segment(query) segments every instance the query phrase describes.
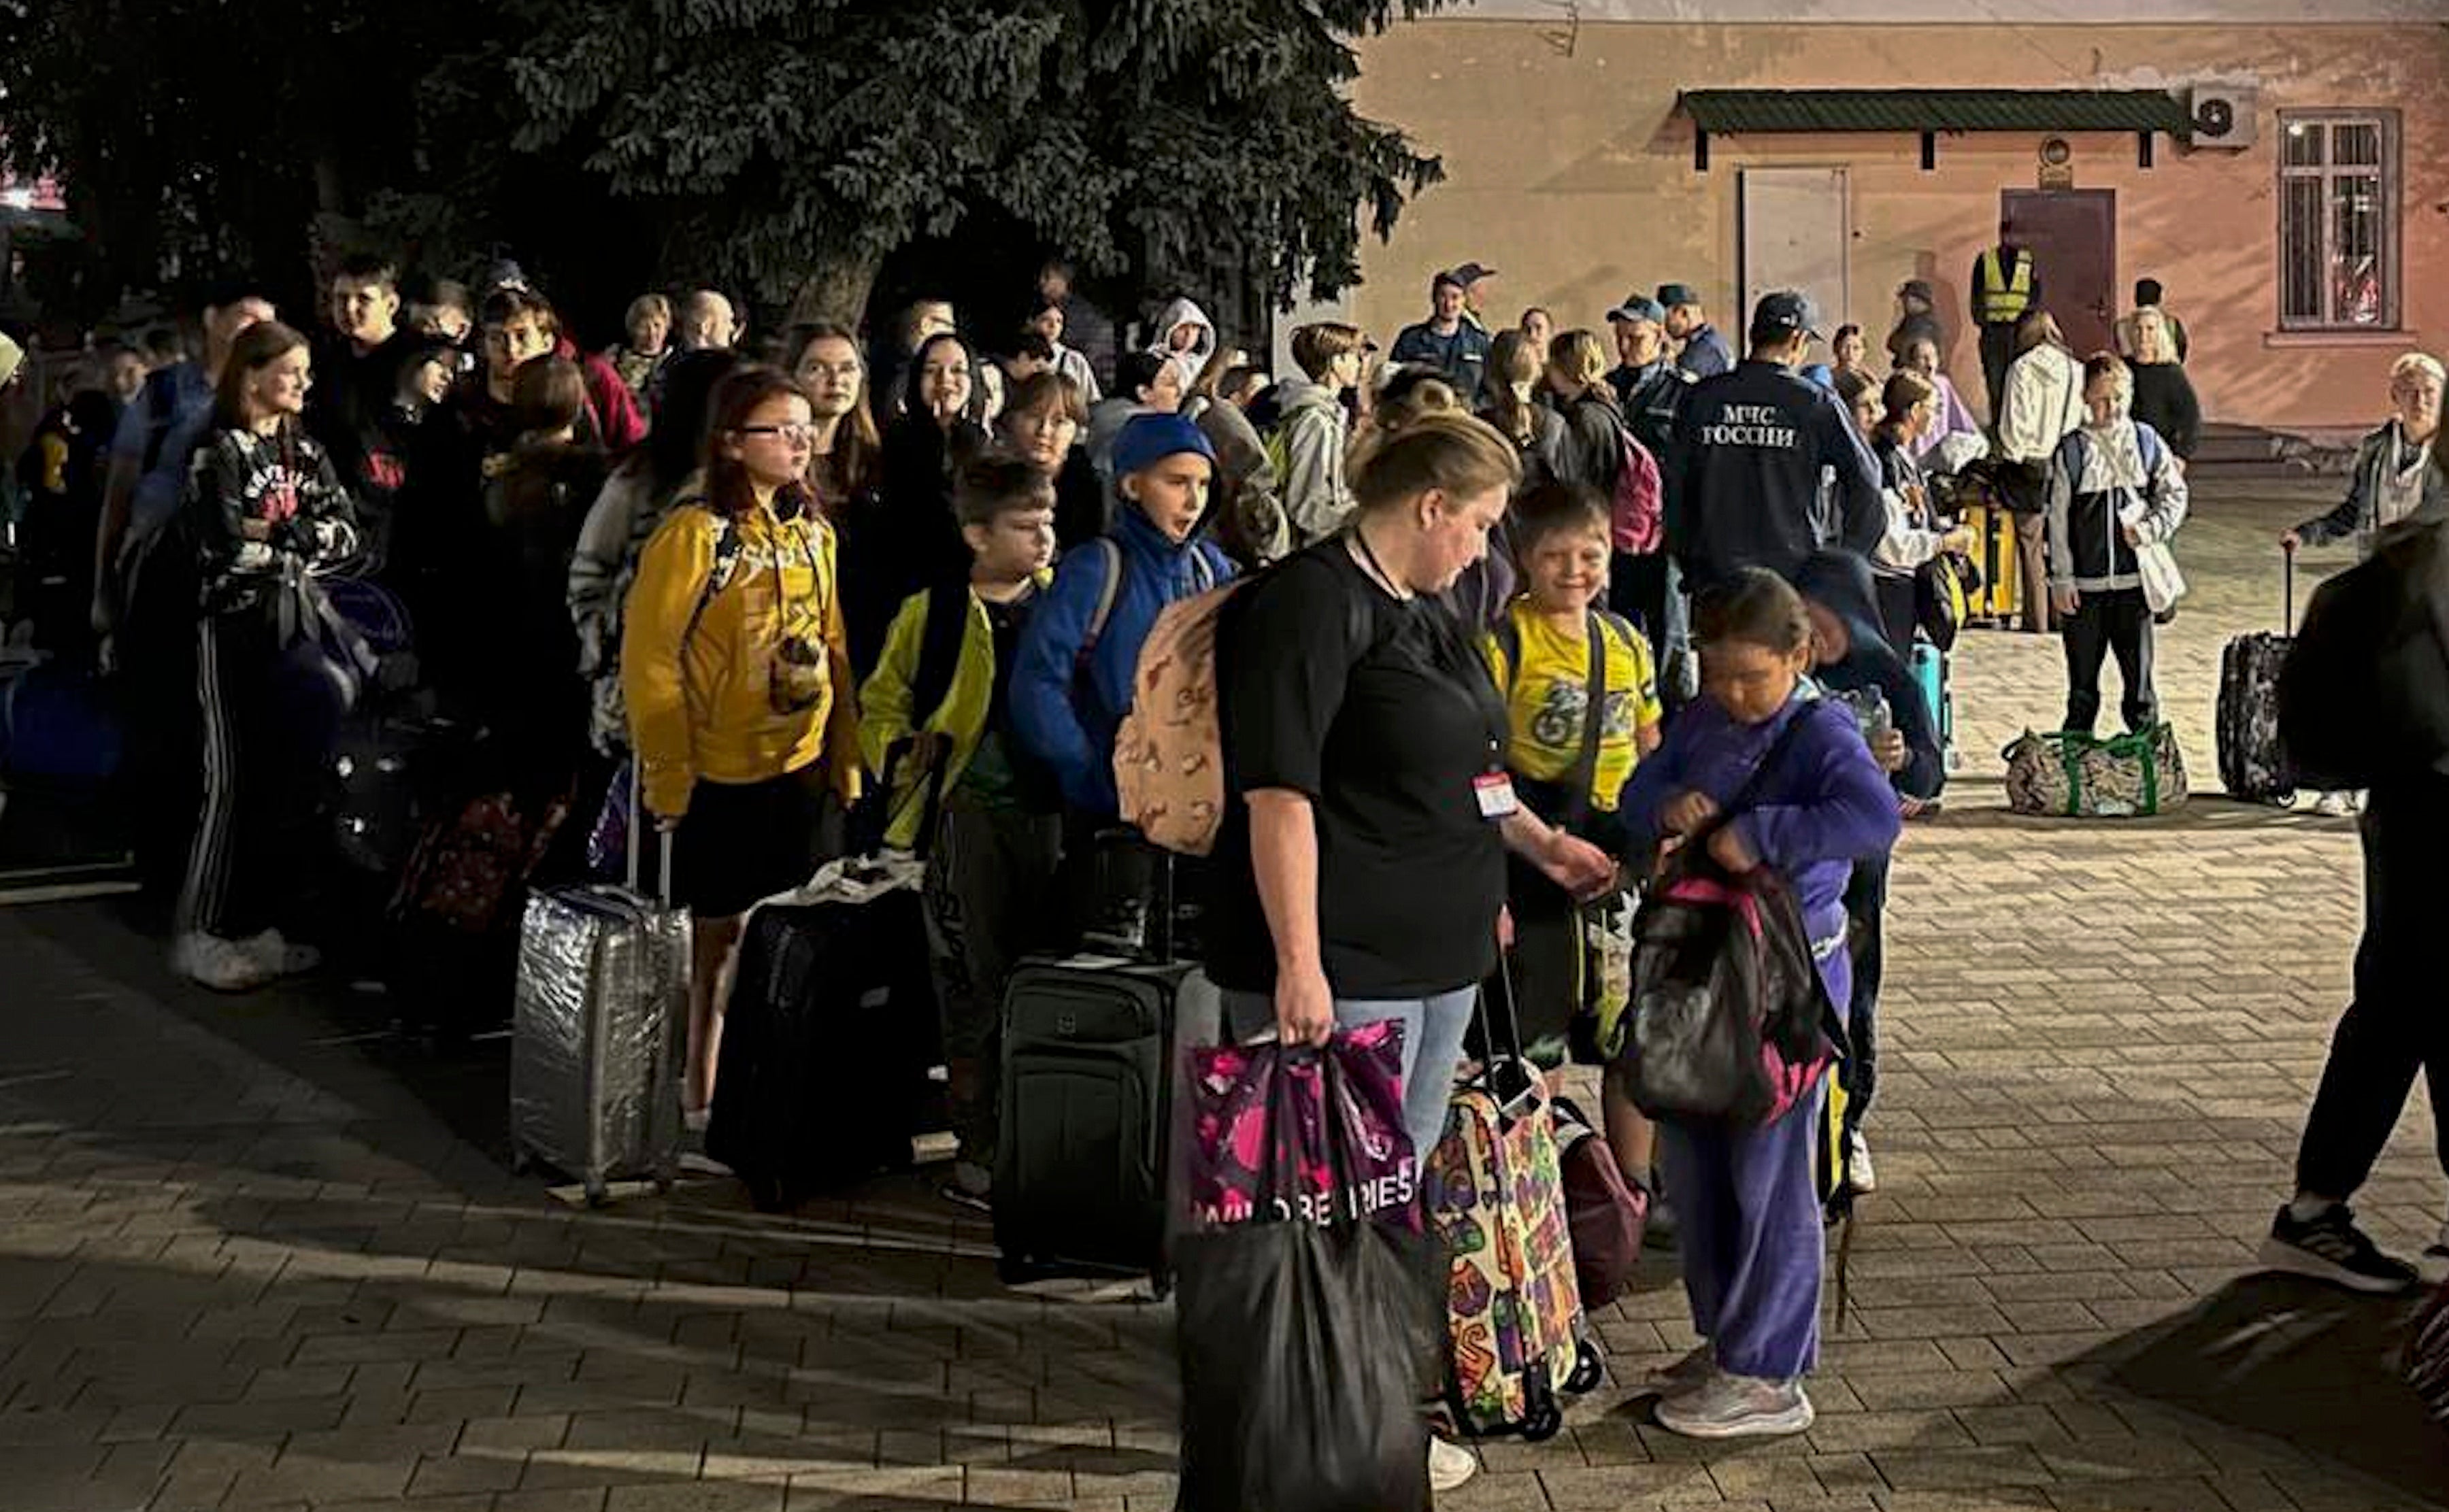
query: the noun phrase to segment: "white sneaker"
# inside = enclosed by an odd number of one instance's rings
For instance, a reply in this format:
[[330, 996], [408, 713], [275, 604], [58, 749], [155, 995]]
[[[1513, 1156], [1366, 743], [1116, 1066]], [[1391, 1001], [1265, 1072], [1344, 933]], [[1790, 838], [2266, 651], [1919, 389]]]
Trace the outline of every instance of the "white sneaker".
[[268, 928], [240, 943], [242, 947], [264, 961], [277, 976], [284, 977], [304, 974], [318, 969], [323, 961], [320, 951], [313, 946], [290, 943], [277, 928]]
[[1440, 1494], [1454, 1491], [1470, 1481], [1477, 1472], [1480, 1464], [1475, 1454], [1461, 1446], [1448, 1442], [1433, 1433], [1428, 1438], [1427, 1464], [1432, 1491]]
[[1694, 1388], [1660, 1402], [1655, 1410], [1659, 1425], [1685, 1437], [1712, 1440], [1760, 1436], [1783, 1436], [1804, 1432], [1814, 1424], [1816, 1414], [1799, 1381], [1779, 1382], [1718, 1372]]
[[2353, 794], [2345, 792], [2330, 792], [2320, 794], [2314, 805], [2314, 813], [2319, 816], [2330, 818], [2353, 817], [2357, 812]]
[[1705, 1383], [1715, 1370], [1714, 1346], [1705, 1343], [1673, 1363], [1652, 1371], [1644, 1380], [1643, 1388], [1665, 1397], [1686, 1392]]
[[273, 964], [244, 944], [200, 932], [192, 932], [181, 937], [173, 950], [173, 968], [200, 985], [217, 991], [241, 992], [258, 989], [278, 978]]
[[1848, 1181], [1852, 1191], [1858, 1194], [1869, 1194], [1877, 1192], [1877, 1177], [1866, 1139], [1859, 1128], [1847, 1135], [1849, 1144]]

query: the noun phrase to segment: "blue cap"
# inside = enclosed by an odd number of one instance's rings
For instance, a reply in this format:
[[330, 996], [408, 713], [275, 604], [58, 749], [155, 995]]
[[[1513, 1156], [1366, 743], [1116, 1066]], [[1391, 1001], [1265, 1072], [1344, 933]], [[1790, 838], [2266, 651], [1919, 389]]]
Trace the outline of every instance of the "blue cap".
[[1667, 311], [1659, 302], [1636, 292], [1615, 308], [1609, 311], [1606, 317], [1610, 323], [1621, 321], [1640, 321], [1663, 325]]
[[1691, 286], [1679, 282], [1669, 282], [1660, 285], [1656, 292], [1656, 302], [1668, 310], [1684, 305], [1698, 306], [1705, 302], [1698, 291]]
[[1819, 312], [1809, 297], [1799, 291], [1784, 290], [1764, 295], [1755, 306], [1750, 326], [1750, 336], [1756, 344], [1764, 340], [1782, 340], [1794, 335], [1818, 335]]
[[1186, 452], [1200, 454], [1213, 466], [1217, 459], [1211, 442], [1195, 423], [1177, 414], [1149, 411], [1130, 418], [1119, 431], [1112, 452], [1114, 476], [1121, 477], [1146, 470], [1168, 457]]

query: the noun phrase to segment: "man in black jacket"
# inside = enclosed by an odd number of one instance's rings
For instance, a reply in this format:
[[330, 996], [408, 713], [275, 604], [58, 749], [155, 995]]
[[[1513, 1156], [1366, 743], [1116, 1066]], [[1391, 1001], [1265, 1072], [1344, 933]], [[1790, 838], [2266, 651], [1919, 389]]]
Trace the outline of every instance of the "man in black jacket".
[[[1794, 372], [1816, 335], [1817, 313], [1806, 295], [1784, 290], [1762, 297], [1750, 324], [1748, 356], [1731, 372], [1698, 383], [1685, 396], [1675, 430], [1678, 482], [1667, 490], [1668, 543], [1694, 594], [1745, 566], [1763, 566], [1790, 578], [1812, 551], [1826, 545], [1867, 555], [1886, 527], [1879, 469], [1834, 394]], [[1824, 469], [1833, 471], [1842, 516], [1838, 541], [1822, 542], [1813, 529]]]

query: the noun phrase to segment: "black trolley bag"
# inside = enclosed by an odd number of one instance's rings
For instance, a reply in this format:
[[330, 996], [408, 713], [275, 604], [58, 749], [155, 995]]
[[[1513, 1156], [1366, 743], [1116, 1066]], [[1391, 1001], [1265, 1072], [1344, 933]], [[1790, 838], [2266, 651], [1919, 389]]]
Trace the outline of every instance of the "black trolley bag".
[[1149, 1276], [1161, 1294], [1168, 1286], [1167, 1260], [1178, 1003], [1192, 967], [1175, 960], [1173, 857], [1159, 852], [1149, 933], [1152, 947], [1139, 957], [1093, 951], [1022, 964], [1010, 982], [1003, 1006], [1000, 1123], [992, 1205], [1000, 1275], [1008, 1285], [1067, 1275]]
[[[869, 857], [823, 870], [817, 885], [754, 908], [742, 930], [706, 1138], [707, 1154], [733, 1170], [762, 1210], [790, 1209], [814, 1195], [914, 1164], [914, 1141], [934, 1101], [930, 1073], [941, 1050], [923, 900], [921, 859]], [[920, 852], [931, 838], [943, 782], [940, 766], [929, 778]], [[890, 794], [893, 760], [888, 760], [883, 791]]]
[[2281, 634], [2252, 633], [2233, 639], [2224, 646], [2216, 710], [2217, 760], [2222, 782], [2229, 796], [2242, 802], [2286, 804], [2294, 795], [2295, 784], [2279, 734], [2279, 680], [2293, 640], [2294, 607], [2294, 551], [2283, 549], [2283, 614]]

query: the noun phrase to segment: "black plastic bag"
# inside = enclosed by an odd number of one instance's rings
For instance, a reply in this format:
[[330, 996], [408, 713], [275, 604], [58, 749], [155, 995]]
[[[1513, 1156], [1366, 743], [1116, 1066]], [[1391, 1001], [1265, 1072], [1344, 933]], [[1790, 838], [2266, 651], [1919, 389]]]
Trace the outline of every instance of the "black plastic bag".
[[[1336, 1201], [1329, 1223], [1269, 1217], [1182, 1236], [1174, 1252], [1183, 1418], [1179, 1512], [1429, 1512], [1423, 1407], [1434, 1382], [1425, 1366], [1439, 1357], [1444, 1320], [1433, 1238], [1353, 1216]], [[1293, 1120], [1270, 1118], [1269, 1178], [1290, 1184], [1297, 1164], [1286, 1134]], [[1350, 1151], [1330, 1148], [1339, 1171], [1353, 1170]], [[1330, 1119], [1329, 1144], [1341, 1144]]]

